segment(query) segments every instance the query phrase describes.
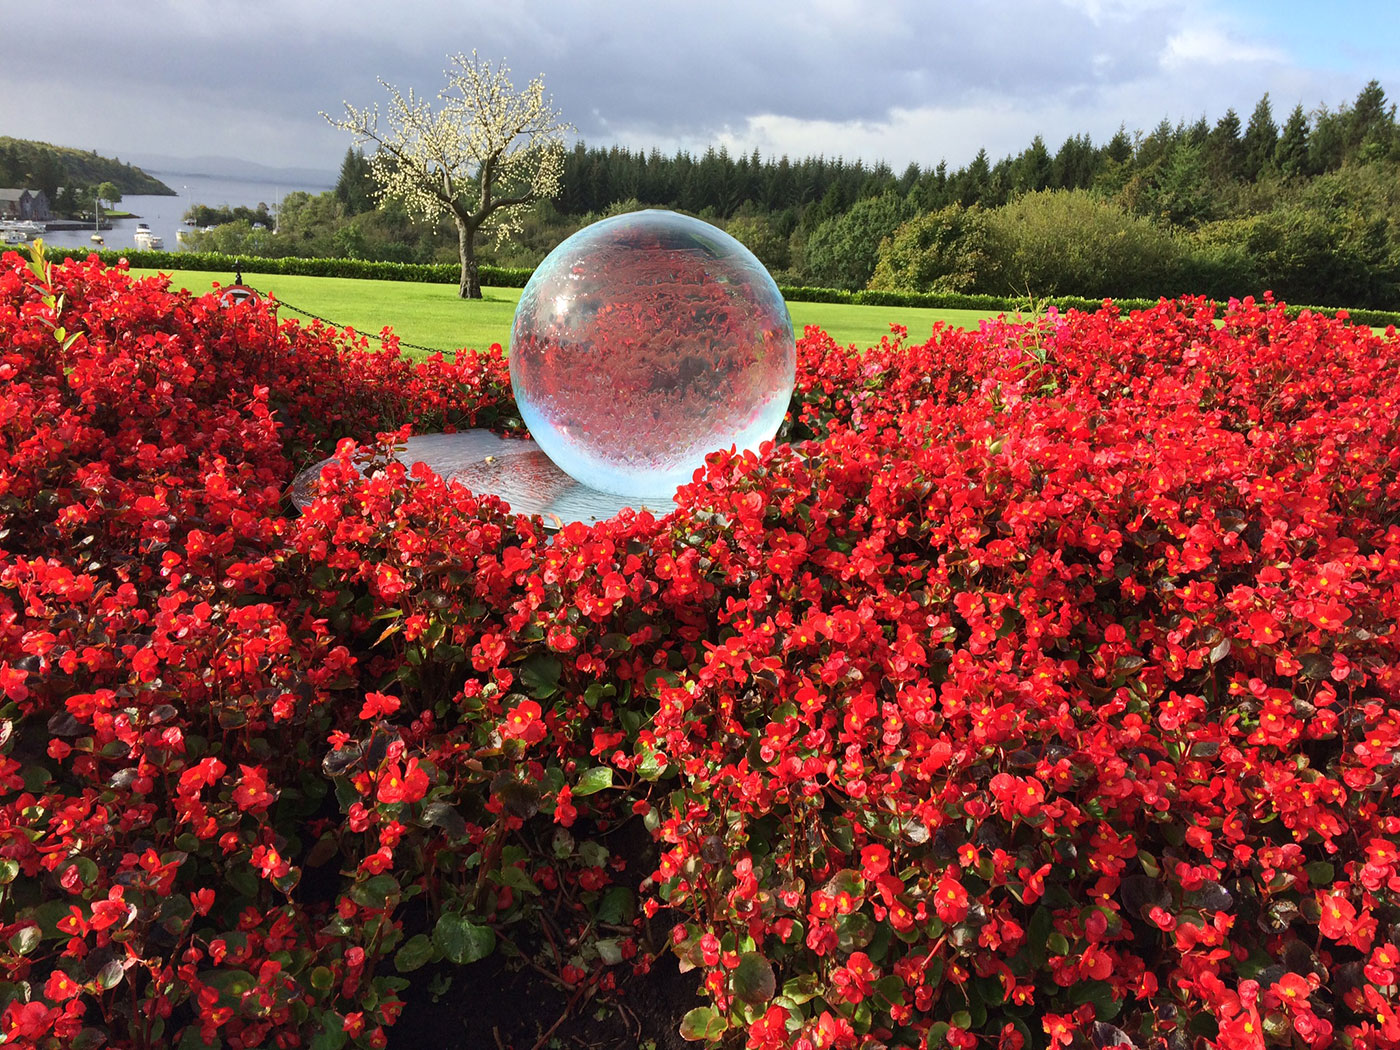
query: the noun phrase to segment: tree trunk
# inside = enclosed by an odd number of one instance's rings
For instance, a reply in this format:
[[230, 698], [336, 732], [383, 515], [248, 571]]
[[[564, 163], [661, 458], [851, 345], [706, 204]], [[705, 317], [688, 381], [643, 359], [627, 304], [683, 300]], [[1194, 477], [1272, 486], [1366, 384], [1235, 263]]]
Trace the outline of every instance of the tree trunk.
[[482, 299], [479, 275], [479, 270], [474, 248], [475, 227], [470, 226], [459, 218], [456, 223], [459, 237], [459, 254], [460, 270], [459, 297], [465, 299]]

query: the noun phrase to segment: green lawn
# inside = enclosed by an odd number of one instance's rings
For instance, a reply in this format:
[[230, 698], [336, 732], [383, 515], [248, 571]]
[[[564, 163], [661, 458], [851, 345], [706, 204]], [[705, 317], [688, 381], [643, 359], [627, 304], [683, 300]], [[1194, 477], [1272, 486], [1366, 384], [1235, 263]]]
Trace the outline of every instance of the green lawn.
[[[302, 318], [309, 313], [375, 337], [388, 325], [405, 345], [405, 353], [419, 358], [428, 352], [405, 344], [449, 352], [461, 348], [484, 348], [495, 342], [506, 343], [520, 289], [485, 287], [483, 301], [460, 301], [452, 285], [243, 273], [245, 283], [263, 292], [270, 292], [281, 301], [283, 317]], [[988, 313], [968, 310], [948, 310], [797, 302], [788, 305], [798, 335], [807, 324], [818, 324], [842, 344], [874, 345], [894, 322], [907, 326], [911, 339], [923, 341], [937, 321], [959, 326], [973, 326]], [[213, 282], [232, 283], [232, 275], [179, 270], [171, 272], [172, 284], [200, 294], [209, 290]], [[133, 275], [151, 275], [158, 271], [133, 269]]]
[[910, 341], [921, 343], [928, 338], [935, 323], [940, 322], [957, 327], [976, 328], [978, 322], [995, 314], [985, 311], [802, 302], [788, 303], [796, 334], [800, 336], [804, 325], [819, 325], [841, 344], [853, 343], [862, 348], [878, 343], [881, 337], [889, 334], [891, 323], [907, 326]]

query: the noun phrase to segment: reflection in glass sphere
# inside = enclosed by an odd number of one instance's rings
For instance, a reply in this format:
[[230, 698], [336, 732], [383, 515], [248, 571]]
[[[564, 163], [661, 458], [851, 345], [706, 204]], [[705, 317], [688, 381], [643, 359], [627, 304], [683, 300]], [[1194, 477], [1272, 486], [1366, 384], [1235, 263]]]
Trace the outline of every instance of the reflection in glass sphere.
[[564, 241], [538, 266], [523, 292], [514, 319], [509, 358], [511, 379], [521, 416], [537, 444], [565, 472], [586, 486], [629, 497], [668, 495], [688, 481], [710, 452], [731, 447], [754, 449], [775, 435], [789, 404], [795, 378], [795, 345], [789, 314], [774, 281], [751, 252], [731, 236], [703, 221], [671, 212], [648, 210], [609, 218], [589, 226]]

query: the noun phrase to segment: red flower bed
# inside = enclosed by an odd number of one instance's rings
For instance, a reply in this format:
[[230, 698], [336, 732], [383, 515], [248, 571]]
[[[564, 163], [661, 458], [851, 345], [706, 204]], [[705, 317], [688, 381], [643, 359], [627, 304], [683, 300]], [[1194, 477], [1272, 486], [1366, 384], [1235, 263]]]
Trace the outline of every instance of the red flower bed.
[[94, 263], [35, 269], [11, 253], [0, 267], [0, 1031], [11, 1046], [384, 1047], [415, 972], [516, 954], [583, 1001], [672, 954], [703, 979], [709, 1002], [685, 1016], [686, 1037], [747, 1047], [1400, 1046], [1400, 766], [1400, 479], [1400, 343], [1366, 330], [1245, 300], [1218, 317], [1204, 301], [936, 333], [925, 345], [845, 350], [814, 329], [799, 345], [798, 390], [782, 444], [759, 457], [717, 453], [669, 518], [633, 515], [552, 535], [499, 504], [381, 459], [367, 478], [343, 454], [302, 516], [283, 495], [296, 470], [345, 436], [513, 423], [501, 352], [415, 366], [331, 330], [279, 323], [265, 306], [218, 307]]

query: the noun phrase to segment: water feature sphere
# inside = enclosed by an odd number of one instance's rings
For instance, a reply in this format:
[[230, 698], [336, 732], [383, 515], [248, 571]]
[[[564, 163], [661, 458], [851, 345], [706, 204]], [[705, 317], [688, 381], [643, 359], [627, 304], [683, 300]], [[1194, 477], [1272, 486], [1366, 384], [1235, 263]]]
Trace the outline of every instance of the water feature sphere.
[[787, 410], [795, 378], [795, 347], [790, 318], [775, 282], [754, 255], [737, 240], [708, 223], [672, 212], [649, 210], [616, 216], [588, 226], [561, 243], [535, 271], [523, 292], [514, 318], [509, 359], [512, 385], [521, 416], [534, 440], [558, 467], [585, 486], [627, 497], [667, 497], [689, 480], [709, 452], [727, 448], [753, 449], [774, 436]]

